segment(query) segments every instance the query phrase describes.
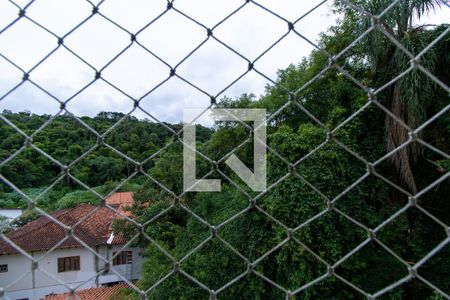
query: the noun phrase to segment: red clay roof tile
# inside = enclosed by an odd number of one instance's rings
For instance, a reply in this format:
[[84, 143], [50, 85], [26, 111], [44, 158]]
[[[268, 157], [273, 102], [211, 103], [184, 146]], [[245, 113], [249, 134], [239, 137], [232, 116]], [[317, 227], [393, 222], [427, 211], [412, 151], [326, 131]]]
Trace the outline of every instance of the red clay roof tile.
[[75, 296], [70, 297], [69, 293], [50, 295], [44, 298], [43, 300], [64, 300], [68, 299], [73, 300], [77, 299], [82, 300], [103, 300], [116, 299], [121, 289], [128, 289], [129, 287], [125, 284], [119, 284], [109, 287], [102, 287], [86, 289], [80, 290], [75, 292]]
[[[113, 221], [121, 216], [107, 207], [98, 207], [88, 204], [82, 204], [82, 205], [69, 209], [60, 210], [51, 214], [51, 218], [43, 216], [13, 231], [5, 236], [25, 251], [34, 251], [47, 250], [57, 246], [57, 248], [70, 248], [82, 246], [79, 241], [72, 236], [68, 236], [64, 227], [52, 220], [53, 219], [67, 226], [72, 226], [76, 225], [73, 231], [73, 235], [91, 247], [99, 245], [105, 245], [112, 232], [112, 225]], [[0, 255], [7, 254], [17, 253], [17, 250], [13, 247], [0, 236]], [[115, 196], [117, 193], [111, 196], [114, 202], [121, 204], [120, 199], [123, 199], [128, 205], [130, 198], [132, 202], [132, 193], [119, 193], [124, 195]], [[128, 241], [119, 233], [113, 240], [113, 244], [124, 244]]]

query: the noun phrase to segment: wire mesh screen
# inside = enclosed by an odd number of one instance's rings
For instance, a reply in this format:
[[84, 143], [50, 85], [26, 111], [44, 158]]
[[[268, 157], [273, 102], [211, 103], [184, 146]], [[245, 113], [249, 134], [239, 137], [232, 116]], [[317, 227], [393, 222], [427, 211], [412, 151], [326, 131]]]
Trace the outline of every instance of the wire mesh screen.
[[[0, 89], [0, 105], [20, 95], [22, 107], [32, 109], [32, 94], [22, 92], [26, 86], [47, 97], [54, 114], [41, 116], [4, 110], [0, 115], [2, 143], [0, 168], [1, 198], [16, 199], [10, 206], [4, 199], [2, 206], [26, 209], [21, 216], [14, 216], [12, 222], [2, 223], [0, 266], [0, 298], [8, 299], [56, 297], [82, 299], [89, 290], [111, 283], [104, 278], [114, 276], [122, 289], [112, 296], [105, 287], [96, 296], [116, 299], [237, 298], [287, 299], [320, 298], [450, 298], [449, 155], [449, 72], [450, 26], [443, 24], [435, 26], [417, 25], [414, 20], [432, 10], [449, 11], [446, 1], [320, 1], [303, 11], [290, 11], [296, 17], [282, 15], [270, 2], [243, 0], [211, 25], [200, 16], [209, 14], [207, 7], [199, 7], [197, 14], [171, 0], [158, 10], [140, 12], [130, 2], [124, 9], [133, 9], [140, 24], [129, 28], [108, 13], [108, 1], [76, 1], [75, 5], [86, 6], [86, 15], [68, 28], [55, 28], [30, 13], [40, 0], [23, 3], [11, 0], [1, 4], [19, 14], [10, 20], [2, 20], [0, 32], [0, 57], [4, 72], [18, 73], [22, 78]], [[187, 101], [169, 94], [176, 102], [171, 104], [157, 93], [175, 80], [208, 101], [194, 120], [199, 140], [196, 151], [199, 178], [222, 179], [221, 192], [192, 192], [182, 188], [184, 124], [172, 124], [156, 113], [174, 106], [182, 107]], [[261, 191], [253, 191], [224, 164], [234, 154], [251, 167], [254, 135], [251, 121], [217, 122], [213, 128], [195, 123], [214, 109], [254, 108], [266, 109], [267, 186]], [[265, 13], [267, 26], [284, 26], [283, 34], [276, 36], [255, 55], [246, 53], [254, 45], [233, 44], [233, 37], [244, 33], [248, 27], [236, 27], [229, 37], [219, 31], [248, 8]], [[36, 73], [64, 51], [90, 78], [79, 86], [71, 86], [73, 92], [59, 92], [51, 83], [33, 79]], [[126, 100], [125, 113], [103, 112], [94, 118], [82, 117], [77, 102], [83, 94], [101, 84], [107, 91], [112, 112], [119, 98]], [[170, 30], [187, 32], [181, 42], [171, 45], [176, 50], [191, 42], [190, 28], [202, 38], [176, 59], [169, 59], [149, 33], [160, 32], [164, 40], [172, 39]], [[316, 40], [307, 37], [308, 24], [300, 24], [326, 5], [335, 12], [337, 23]], [[265, 58], [281, 46], [294, 64], [273, 74], [260, 67]], [[225, 95], [246, 79], [250, 90], [253, 77], [268, 82], [262, 96], [247, 94], [231, 99]], [[31, 41], [29, 48], [10, 48], [3, 39], [25, 23], [33, 27], [25, 38]], [[221, 76], [221, 68], [195, 77], [192, 72], [215, 64], [213, 60], [240, 61], [234, 76]], [[117, 65], [130, 65], [129, 56], [146, 67], [142, 74], [133, 68], [112, 79], [107, 73]], [[201, 52], [212, 43], [227, 51], [227, 57], [202, 61]], [[313, 50], [303, 61], [296, 48], [286, 49], [283, 43], [289, 39], [300, 41]], [[79, 49], [68, 41], [75, 35], [92, 37]], [[74, 76], [65, 66], [69, 60], [55, 60], [63, 78]], [[184, 25], [175, 29], [158, 25], [176, 16]], [[144, 82], [144, 93], [132, 89], [123, 79]], [[102, 50], [95, 64], [85, 49], [92, 46]], [[215, 87], [203, 86], [199, 77], [215, 75]], [[53, 40], [52, 48], [38, 52], [43, 38]], [[194, 57], [199, 57], [191, 73], [182, 68]], [[102, 26], [110, 27], [112, 33], [106, 37], [94, 31]], [[30, 53], [27, 60], [17, 61], [15, 52]], [[162, 78], [155, 76], [157, 67], [165, 72]], [[96, 106], [95, 97], [84, 104]], [[118, 46], [115, 39], [127, 40]], [[44, 294], [33, 293], [43, 287]], [[131, 190], [135, 199], [128, 199]]]

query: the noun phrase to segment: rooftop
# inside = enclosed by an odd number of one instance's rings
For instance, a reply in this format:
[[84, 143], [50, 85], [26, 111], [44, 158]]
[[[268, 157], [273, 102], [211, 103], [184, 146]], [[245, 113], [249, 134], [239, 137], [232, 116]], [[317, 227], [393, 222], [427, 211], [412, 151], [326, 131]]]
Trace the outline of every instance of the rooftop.
[[[100, 207], [88, 204], [83, 204], [73, 208], [61, 210], [52, 213], [49, 217], [43, 216], [7, 234], [6, 237], [22, 249], [26, 251], [43, 251], [51, 249], [54, 247], [61, 248], [71, 248], [82, 247], [82, 245], [76, 238], [91, 247], [106, 245], [108, 240], [112, 234], [112, 222], [122, 216], [107, 207]], [[118, 193], [123, 195], [113, 195], [105, 201], [110, 201], [119, 205], [119, 208], [123, 205], [132, 205], [132, 193]], [[17, 249], [13, 248], [4, 238], [0, 237], [0, 255], [18, 253]], [[124, 244], [128, 241], [120, 234], [116, 234], [110, 243], [115, 244]], [[51, 219], [54, 219], [67, 226], [73, 227], [73, 235], [67, 234], [65, 228]], [[120, 203], [120, 199], [123, 199], [124, 203]], [[122, 209], [118, 210], [122, 213]]]
[[109, 287], [102, 287], [86, 289], [80, 290], [75, 292], [75, 296], [70, 297], [69, 293], [50, 295], [44, 298], [43, 300], [64, 300], [68, 299], [73, 300], [77, 299], [78, 300], [103, 300], [116, 299], [121, 289], [126, 289], [129, 287], [125, 284], [119, 284]]
[[133, 193], [131, 192], [116, 192], [106, 199], [105, 202], [108, 205], [119, 211], [122, 215], [130, 217], [131, 213], [127, 208], [127, 207], [131, 207], [134, 201], [133, 198]]

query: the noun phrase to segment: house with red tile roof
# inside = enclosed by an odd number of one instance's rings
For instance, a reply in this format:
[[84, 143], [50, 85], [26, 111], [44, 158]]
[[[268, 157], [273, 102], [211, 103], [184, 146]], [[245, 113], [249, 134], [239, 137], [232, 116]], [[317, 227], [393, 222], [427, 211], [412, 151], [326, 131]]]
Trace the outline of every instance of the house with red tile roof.
[[[88, 204], [83, 204], [74, 208], [59, 210], [47, 216], [43, 216], [11, 232], [0, 238], [0, 287], [10, 299], [40, 299], [50, 294], [59, 294], [68, 291], [66, 286], [78, 286], [82, 289], [95, 288], [108, 284], [138, 279], [141, 271], [142, 249], [128, 246], [129, 241], [122, 234], [113, 232], [112, 227], [113, 221], [131, 215], [127, 208], [133, 204], [133, 193], [116, 193], [105, 200], [106, 206], [100, 207]], [[38, 262], [32, 269], [32, 259]]]

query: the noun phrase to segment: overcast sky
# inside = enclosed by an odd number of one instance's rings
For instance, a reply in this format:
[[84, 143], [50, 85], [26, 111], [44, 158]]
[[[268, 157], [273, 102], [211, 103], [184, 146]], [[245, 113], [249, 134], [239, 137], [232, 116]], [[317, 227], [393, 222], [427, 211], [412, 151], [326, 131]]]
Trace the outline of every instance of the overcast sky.
[[[215, 36], [250, 60], [254, 60], [287, 31], [287, 24], [251, 3], [214, 30]], [[177, 68], [177, 73], [210, 94], [216, 95], [247, 69], [247, 62], [214, 40], [211, 39]], [[139, 34], [137, 40], [173, 67], [206, 38], [206, 30], [172, 10]], [[103, 77], [133, 97], [140, 98], [168, 76], [169, 68], [135, 44], [101, 73]], [[64, 39], [64, 44], [94, 67], [100, 69], [131, 42], [129, 34], [96, 15]], [[62, 101], [68, 99], [94, 78], [95, 71], [61, 46], [55, 53], [29, 74], [30, 78]], [[23, 18], [0, 35], [0, 53], [27, 71], [57, 46], [56, 38], [28, 20]], [[201, 108], [209, 106], [210, 98], [177, 78], [171, 79], [142, 100], [141, 106], [160, 120], [174, 122], [181, 120], [183, 108]], [[91, 13], [92, 6], [85, 0], [37, 0], [25, 11], [29, 17], [59, 36], [63, 36]], [[106, 0], [100, 7], [100, 12], [130, 32], [136, 33], [151, 20], [165, 10], [166, 0]], [[101, 111], [117, 111], [128, 113], [134, 104], [125, 96], [103, 82], [99, 80], [68, 103], [68, 107], [74, 114], [94, 116]], [[256, 68], [274, 80], [277, 70], [298, 62], [310, 53], [313, 47], [291, 32], [284, 40], [255, 63]], [[25, 84], [0, 101], [0, 111], [7, 109], [14, 111], [29, 110], [34, 113], [55, 114], [59, 108], [58, 103], [29, 83]], [[244, 2], [231, 0], [176, 0], [173, 6], [208, 27], [212, 27]], [[330, 11], [332, 1], [328, 1], [296, 24], [295, 29], [316, 43], [319, 34], [335, 23], [336, 18]], [[322, 1], [313, 0], [259, 0], [258, 2], [292, 22]], [[257, 73], [251, 72], [219, 96], [236, 97], [243, 93], [262, 94], [268, 81]], [[21, 80], [23, 73], [0, 57], [0, 98]], [[0, 0], [0, 31], [17, 17], [18, 9], [10, 1]], [[437, 24], [450, 21], [450, 8], [446, 7], [420, 22]], [[14, 0], [17, 5], [24, 7], [29, 1]], [[147, 117], [141, 112], [136, 112], [132, 114], [140, 118]]]

